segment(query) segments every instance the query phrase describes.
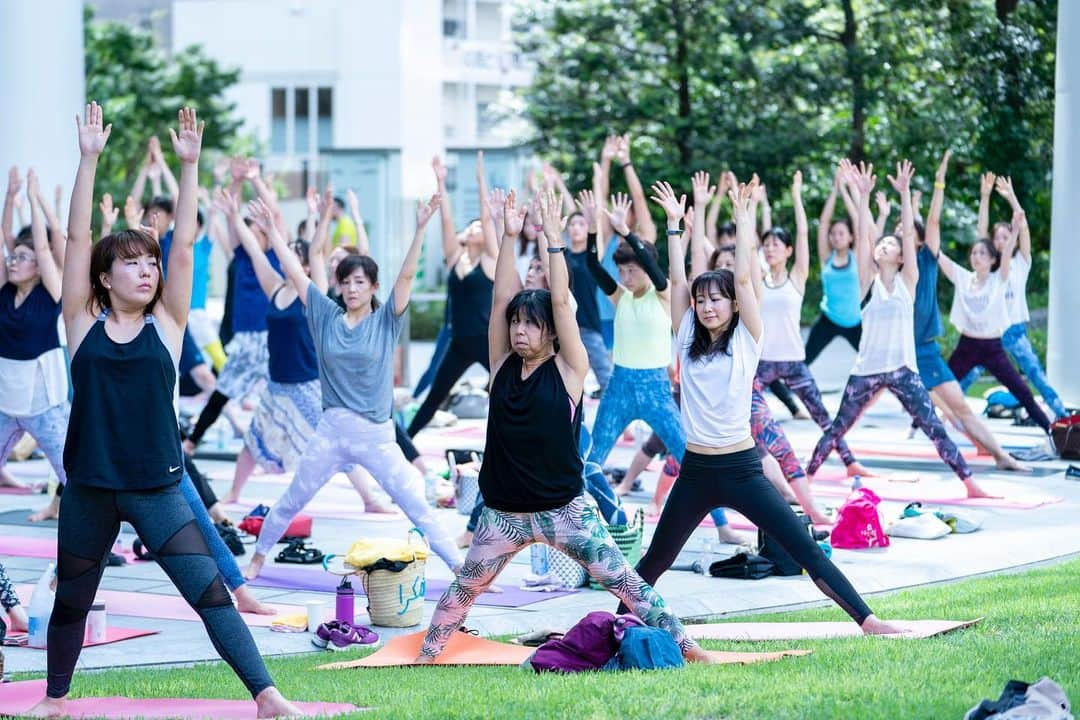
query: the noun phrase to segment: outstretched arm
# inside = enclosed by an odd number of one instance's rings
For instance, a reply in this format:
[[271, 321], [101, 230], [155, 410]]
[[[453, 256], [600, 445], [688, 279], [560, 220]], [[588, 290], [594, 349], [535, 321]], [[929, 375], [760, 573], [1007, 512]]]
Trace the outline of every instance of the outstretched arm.
[[356, 246], [360, 255], [368, 255], [370, 251], [370, 245], [369, 240], [360, 210], [358, 198], [352, 187], [346, 191], [346, 201], [349, 208], [350, 215], [356, 227]]
[[[691, 227], [686, 229], [690, 231], [690, 243], [691, 273], [694, 278], [708, 270], [708, 259], [706, 255], [706, 238], [710, 222], [703, 217], [702, 209], [708, 204], [710, 215], [718, 204], [716, 199], [719, 198], [721, 190], [715, 186], [709, 186], [710, 177], [708, 173], [703, 171], [699, 171], [692, 176], [692, 186], [694, 202], [694, 210]], [[726, 187], [726, 183], [721, 175], [721, 187]], [[715, 233], [715, 219], [711, 226]], [[671, 274], [670, 279], [673, 284], [675, 279]], [[673, 319], [676, 309], [672, 306]], [[686, 296], [689, 300], [689, 287]], [[673, 305], [675, 298], [672, 294]]]
[[327, 250], [329, 246], [329, 232], [332, 212], [334, 206], [332, 186], [328, 186], [324, 190], [321, 202], [318, 206], [320, 213], [316, 229], [308, 249], [309, 269], [309, 276], [312, 282], [321, 293], [326, 294], [328, 290], [329, 278], [326, 264]]
[[435, 156], [432, 161], [432, 165], [437, 184], [437, 192], [441, 198], [440, 210], [442, 243], [445, 263], [448, 268], [452, 268], [461, 256], [462, 249], [458, 242], [452, 216], [451, 204], [446, 182], [448, 169], [442, 163], [439, 157]]
[[891, 206], [887, 197], [884, 192], [879, 191], [875, 195], [875, 200], [878, 210], [877, 218], [874, 223], [875, 236], [879, 238], [885, 235], [888, 218], [891, 212]]
[[947, 149], [944, 153], [935, 174], [934, 187], [924, 229], [924, 241], [929, 251], [936, 257], [940, 253], [941, 235], [940, 220], [944, 202], [944, 194], [948, 164], [951, 154], [951, 150]]
[[817, 249], [819, 262], [822, 268], [826, 265], [831, 254], [831, 249], [829, 241], [829, 234], [840, 185], [842, 184], [840, 167], [838, 166], [834, 176], [833, 184], [819, 217], [819, 224], [817, 232]]
[[[914, 295], [918, 278], [918, 264], [915, 260], [917, 251], [916, 242], [916, 234], [914, 226], [914, 213], [912, 203], [910, 182], [914, 174], [914, 169], [911, 163], [906, 159], [896, 164], [896, 176], [889, 176], [888, 180], [901, 197], [901, 242], [904, 261], [901, 273], [902, 277], [907, 284], [910, 292]], [[948, 150], [946, 152], [942, 165], [948, 162]]]
[[1002, 283], [1006, 282], [1009, 277], [1013, 255], [1018, 243], [1018, 237], [1021, 231], [1021, 226], [1026, 222], [1023, 211], [1021, 210], [1014, 214], [1010, 227], [1010, 232], [1001, 251], [1001, 257], [998, 271], [999, 277]]
[[259, 161], [249, 158], [246, 176], [258, 196], [273, 214], [275, 224], [283, 239], [291, 236], [278, 202], [277, 193], [273, 190], [262, 176]]
[[795, 217], [796, 230], [795, 237], [795, 258], [791, 276], [795, 289], [804, 294], [809, 271], [810, 261], [808, 239], [808, 221], [802, 199], [802, 178], [801, 171], [797, 170], [793, 176], [792, 195]]
[[114, 205], [111, 194], [105, 193], [102, 197], [99, 207], [102, 217], [102, 222], [99, 237], [104, 237], [110, 235], [119, 215], [119, 208]]
[[1031, 259], [1031, 240], [1029, 226], [1026, 218], [1026, 214], [1019, 202], [1013, 187], [1011, 177], [999, 177], [996, 182], [996, 191], [1007, 200], [1013, 213], [1013, 220], [1014, 224], [1019, 221], [1018, 243], [1020, 253], [1030, 265]]
[[409, 304], [413, 282], [418, 268], [419, 259], [422, 249], [425, 229], [430, 219], [439, 211], [441, 196], [436, 192], [426, 204], [421, 201], [417, 201], [416, 214], [416, 227], [412, 241], [407, 250], [392, 291], [395, 311], [399, 316], [405, 312]]
[[[227, 194], [228, 211], [229, 220], [241, 244], [251, 260], [256, 277], [263, 292], [267, 298], [271, 298], [284, 282], [284, 278], [274, 269], [254, 234], [245, 222], [239, 208], [239, 198]], [[268, 237], [273, 221], [271, 215], [264, 213], [265, 205], [252, 203], [249, 207], [252, 219]]]
[[478, 184], [479, 202], [481, 217], [481, 227], [484, 239], [484, 252], [492, 258], [496, 258], [499, 251], [499, 234], [496, 228], [496, 223], [489, 204], [489, 197], [483, 153], [483, 150], [477, 152], [476, 163], [476, 175]]
[[641, 239], [652, 244], [656, 244], [657, 228], [650, 214], [643, 186], [632, 163], [630, 155], [630, 139], [627, 133], [618, 138], [616, 149], [616, 158], [623, 170], [625, 178], [633, 203], [636, 224], [638, 229], [637, 233]]
[[[706, 239], [710, 247], [715, 249], [717, 245], [718, 233], [718, 226], [723, 200], [726, 196], [727, 191], [728, 179], [726, 173], [720, 173], [717, 187], [711, 201], [708, 206], [707, 213], [704, 218], [705, 225]], [[698, 215], [703, 208], [695, 208]]]
[[[686, 214], [686, 195], [677, 196], [669, 183], [662, 181], [653, 184], [651, 199], [664, 209], [666, 217], [670, 279], [670, 312], [673, 328], [677, 333], [686, 310], [690, 305], [690, 294], [685, 269], [685, 257], [680, 226]], [[708, 174], [699, 173], [694, 176], [694, 189], [695, 207], [703, 207], [707, 201], [708, 187]], [[702, 193], [702, 203], [698, 206], [698, 178], [703, 175], [705, 186]]]
[[991, 195], [994, 189], [996, 182], [996, 175], [992, 172], [985, 172], [980, 177], [980, 200], [978, 208], [977, 223], [977, 238], [985, 238], [989, 237], [989, 210]]
[[853, 217], [855, 228], [855, 253], [856, 267], [860, 282], [860, 297], [864, 296], [873, 281], [876, 269], [873, 259], [871, 237], [872, 227], [869, 199], [877, 179], [873, 174], [873, 165], [860, 164], [856, 167], [846, 159], [840, 161], [844, 179], [844, 186], [850, 186], [849, 194], [854, 197], [858, 197], [859, 204]]
[[50, 250], [44, 215], [45, 215], [44, 200], [41, 195], [38, 179], [33, 169], [29, 169], [27, 175], [27, 197], [30, 206], [32, 235], [36, 261], [42, 285], [55, 302], [61, 300], [61, 272]]
[[[178, 202], [179, 186], [176, 179], [164, 157], [159, 142], [155, 142], [154, 155], [154, 160], [169, 196], [174, 202]], [[157, 140], [155, 136], [154, 140]]]
[[[515, 262], [515, 244], [524, 224], [528, 206], [524, 204], [518, 205], [515, 191], [511, 190], [505, 199], [503, 208], [504, 228], [496, 266], [488, 335], [490, 376], [494, 377], [510, 351], [509, 328], [505, 318], [505, 311], [510, 301], [522, 288], [521, 279], [517, 272]], [[545, 254], [540, 246], [538, 237], [538, 251]]]
[[178, 132], [169, 128], [174, 150], [181, 163], [181, 173], [175, 211], [173, 239], [168, 258], [169, 278], [162, 295], [165, 310], [180, 329], [186, 325], [190, 307], [194, 263], [193, 250], [197, 228], [198, 190], [198, 160], [200, 155], [204, 124], [198, 121], [194, 108], [183, 108], [178, 113]]
[[741, 322], [756, 341], [760, 342], [762, 335], [762, 327], [758, 299], [755, 293], [751, 276], [753, 265], [757, 263], [756, 250], [757, 242], [754, 221], [756, 210], [753, 199], [758, 185], [758, 178], [755, 174], [750, 182], [728, 192], [733, 205], [736, 228], [736, 243], [734, 277], [735, 293]]
[[295, 290], [302, 303], [306, 305], [309, 288], [311, 281], [304, 269], [300, 259], [290, 247], [278, 228], [276, 223], [271, 221], [274, 215], [274, 211], [261, 200], [257, 198], [248, 204], [249, 213], [253, 216], [261, 216], [265, 218], [268, 229], [267, 233], [271, 248], [274, 252], [285, 277]]
[[14, 249], [15, 234], [12, 226], [15, 202], [22, 185], [22, 181], [19, 177], [17, 166], [10, 169], [8, 176], [8, 184], [2, 214], [0, 218], [0, 229], [8, 254], [12, 253]]
[[584, 380], [589, 368], [588, 356], [581, 338], [569, 287], [569, 272], [565, 258], [566, 248], [562, 237], [561, 204], [550, 190], [540, 196], [540, 210], [550, 258], [548, 282], [550, 290], [556, 337], [559, 341], [558, 358], [566, 367], [560, 366], [560, 371], [568, 392], [575, 403], [580, 396]]

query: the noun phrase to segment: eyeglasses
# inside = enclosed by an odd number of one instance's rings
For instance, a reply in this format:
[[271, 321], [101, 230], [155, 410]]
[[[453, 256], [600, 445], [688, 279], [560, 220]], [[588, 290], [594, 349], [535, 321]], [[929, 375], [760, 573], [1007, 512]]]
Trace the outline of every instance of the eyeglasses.
[[7, 265], [16, 265], [22, 263], [31, 263], [36, 262], [36, 258], [34, 256], [26, 254], [20, 254], [16, 253], [7, 257], [5, 261]]

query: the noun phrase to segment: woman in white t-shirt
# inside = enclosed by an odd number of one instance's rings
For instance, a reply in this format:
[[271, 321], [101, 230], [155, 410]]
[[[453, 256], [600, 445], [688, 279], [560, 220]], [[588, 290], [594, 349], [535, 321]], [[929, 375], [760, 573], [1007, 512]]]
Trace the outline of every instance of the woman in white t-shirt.
[[[735, 271], [704, 271], [688, 286], [679, 234], [669, 235], [669, 248], [672, 322], [677, 335], [682, 393], [681, 414], [687, 441], [681, 472], [660, 517], [649, 548], [636, 569], [643, 579], [652, 585], [671, 565], [695, 528], [712, 508], [723, 506], [736, 508], [783, 547], [805, 569], [816, 585], [870, 634], [897, 632], [895, 628], [877, 619], [844, 575], [829, 561], [780, 494], [764, 476], [751, 431], [751, 400], [755, 373], [762, 346], [762, 321], [751, 275], [755, 244], [753, 191], [759, 185], [756, 177], [730, 192], [734, 205], [737, 230]], [[678, 224], [686, 196], [679, 200], [666, 182], [653, 187], [671, 222]], [[704, 212], [695, 212], [695, 235], [704, 236]]]
[[[1026, 297], [1026, 283], [1032, 267], [1031, 239], [1026, 217], [1013, 188], [1011, 177], [995, 177], [993, 173], [987, 173], [982, 176], [977, 232], [979, 237], [990, 237], [989, 216], [990, 191], [995, 190], [1010, 203], [1014, 216], [1019, 216], [1019, 234], [1012, 256], [1005, 297], [1009, 320], [1009, 325], [1002, 335], [1002, 345], [1020, 371], [1038, 391], [1058, 419], [1069, 414], [1057, 392], [1050, 384], [1040, 360], [1033, 348], [1026, 332], [1029, 313]], [[1001, 254], [1011, 233], [1011, 223], [997, 221], [992, 228], [993, 246]], [[977, 365], [959, 382], [964, 392], [980, 377], [983, 368]]]
[[963, 482], [969, 497], [985, 497], [986, 493], [974, 482], [971, 470], [934, 411], [934, 406], [917, 370], [914, 336], [914, 298], [919, 275], [916, 258], [916, 236], [909, 184], [914, 170], [907, 160], [897, 165], [897, 175], [888, 179], [901, 196], [902, 206], [900, 237], [889, 235], [881, 237], [871, 250], [870, 233], [875, 226], [870, 213], [869, 199], [873, 189], [872, 167], [856, 169], [844, 161], [846, 179], [858, 197], [861, 219], [857, 226], [856, 259], [860, 282], [860, 296], [866, 298], [862, 310], [862, 334], [856, 359], [835, 420], [817, 444], [807, 470], [808, 475], [813, 476], [842, 437], [883, 389], [889, 390], [933, 443], [941, 459], [950, 466]]
[[1021, 213], [1015, 216], [1000, 253], [989, 239], [981, 238], [972, 246], [969, 256], [972, 271], [967, 270], [952, 260], [942, 251], [937, 259], [943, 273], [956, 287], [949, 321], [961, 332], [961, 337], [948, 361], [949, 367], [956, 377], [963, 377], [975, 366], [983, 366], [1018, 399], [1031, 417], [1047, 433], [1051, 422], [1006, 354], [1002, 341], [1002, 335], [1011, 323], [1006, 298], [1010, 283], [1013, 255], [1020, 230]]

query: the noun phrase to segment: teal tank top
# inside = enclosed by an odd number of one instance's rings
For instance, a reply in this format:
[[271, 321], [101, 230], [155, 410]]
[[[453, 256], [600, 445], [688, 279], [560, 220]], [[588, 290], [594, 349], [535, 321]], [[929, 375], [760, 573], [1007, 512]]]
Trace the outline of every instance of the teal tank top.
[[840, 327], [849, 328], [860, 324], [861, 320], [858, 274], [853, 251], [848, 255], [848, 263], [841, 268], [834, 265], [835, 253], [831, 254], [821, 273], [823, 295], [820, 307], [828, 319]]

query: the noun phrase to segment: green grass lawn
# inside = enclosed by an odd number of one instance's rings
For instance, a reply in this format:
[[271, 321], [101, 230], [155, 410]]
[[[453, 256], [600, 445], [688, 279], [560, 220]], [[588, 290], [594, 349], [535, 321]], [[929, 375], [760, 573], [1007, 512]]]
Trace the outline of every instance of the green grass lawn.
[[[712, 649], [769, 650], [789, 647], [813, 649], [811, 656], [752, 666], [689, 667], [672, 671], [540, 676], [515, 668], [426, 667], [315, 672], [316, 664], [359, 656], [359, 652], [268, 659], [270, 671], [287, 697], [302, 700], [345, 701], [375, 709], [352, 716], [371, 719], [464, 718], [605, 718], [857, 718], [861, 720], [909, 718], [957, 719], [984, 697], [997, 697], [1008, 678], [1033, 681], [1046, 674], [1058, 681], [1076, 704], [1080, 699], [1080, 559], [1047, 568], [909, 591], [871, 599], [880, 617], [969, 619], [980, 616], [987, 618], [978, 626], [929, 640], [905, 641], [859, 638], [842, 640], [758, 643], [706, 643]], [[131, 669], [77, 674], [72, 695], [244, 697], [242, 686], [222, 663], [190, 669], [162, 670]], [[838, 609], [825, 609], [753, 617], [757, 620], [846, 620]], [[598, 598], [598, 607], [614, 606]]]

